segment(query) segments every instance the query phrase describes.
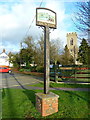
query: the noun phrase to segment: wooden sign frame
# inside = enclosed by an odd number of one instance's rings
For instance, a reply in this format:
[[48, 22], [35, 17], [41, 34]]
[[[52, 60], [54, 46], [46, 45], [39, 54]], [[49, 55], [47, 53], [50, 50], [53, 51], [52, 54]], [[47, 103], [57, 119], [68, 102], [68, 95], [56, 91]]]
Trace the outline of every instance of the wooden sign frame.
[[41, 8], [36, 8], [36, 25], [39, 26], [44, 26], [42, 27], [49, 26], [47, 27], [52, 28], [56, 29], [57, 25], [56, 13], [53, 11], [47, 8], [43, 8], [39, 7]]

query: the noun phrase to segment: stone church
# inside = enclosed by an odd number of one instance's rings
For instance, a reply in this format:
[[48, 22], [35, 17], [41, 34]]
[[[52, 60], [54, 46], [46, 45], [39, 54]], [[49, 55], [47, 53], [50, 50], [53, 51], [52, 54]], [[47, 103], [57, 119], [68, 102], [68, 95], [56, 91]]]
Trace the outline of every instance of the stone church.
[[76, 32], [71, 32], [73, 33], [67, 33], [67, 46], [69, 50], [69, 51], [73, 57], [74, 59], [74, 61], [76, 65], [79, 64], [81, 63], [78, 61], [77, 62], [78, 52], [79, 49], [78, 48], [77, 41], [78, 37]]

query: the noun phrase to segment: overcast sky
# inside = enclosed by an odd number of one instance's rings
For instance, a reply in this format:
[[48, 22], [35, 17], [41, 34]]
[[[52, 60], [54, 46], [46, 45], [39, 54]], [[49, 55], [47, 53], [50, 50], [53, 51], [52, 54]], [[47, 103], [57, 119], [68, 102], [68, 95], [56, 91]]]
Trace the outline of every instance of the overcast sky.
[[[73, 16], [75, 11], [77, 11], [75, 4], [76, 0], [0, 0], [0, 53], [3, 51], [1, 50], [5, 48], [7, 53], [11, 51], [12, 52], [18, 52], [20, 49], [20, 42], [23, 41], [24, 38], [29, 35], [31, 36], [35, 39], [36, 43], [37, 41], [42, 33], [43, 33], [43, 29], [36, 26], [35, 20], [36, 8], [39, 7], [40, 7], [40, 3], [41, 5], [41, 7], [43, 7], [51, 9], [56, 12], [57, 16], [57, 29], [53, 30], [51, 28], [50, 32], [51, 30], [50, 36], [50, 40], [55, 39], [60, 39], [60, 46], [64, 47], [66, 43], [66, 34], [70, 32], [77, 32], [71, 19], [72, 19]], [[80, 1], [86, 1], [84, 0], [77, 0]], [[43, 3], [41, 4], [41, 1]], [[29, 28], [30, 25], [30, 30]], [[66, 2], [67, 1], [69, 2]], [[72, 1], [74, 2], [71, 2]]]

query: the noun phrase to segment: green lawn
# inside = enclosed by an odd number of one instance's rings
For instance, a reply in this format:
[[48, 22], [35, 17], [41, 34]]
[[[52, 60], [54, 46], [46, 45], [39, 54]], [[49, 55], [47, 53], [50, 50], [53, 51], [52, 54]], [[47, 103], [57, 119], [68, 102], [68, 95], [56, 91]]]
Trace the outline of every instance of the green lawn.
[[[65, 83], [67, 84], [63, 83], [58, 83], [50, 82], [50, 87], [54, 87], [52, 88], [56, 87], [60, 87], [73, 88], [90, 88], [90, 84], [69, 84]], [[39, 87], [44, 87], [44, 83], [42, 82], [39, 83], [30, 85], [26, 85], [28, 86]]]
[[83, 92], [77, 91], [59, 91], [53, 90], [51, 91], [59, 95], [59, 110], [58, 112], [46, 117], [41, 117], [40, 113], [36, 110], [35, 105], [35, 93], [38, 92], [44, 92], [41, 90], [35, 90], [19, 89], [13, 89], [7, 88], [9, 89], [3, 89], [2, 96], [2, 117], [5, 118], [36, 118], [52, 118], [52, 120], [55, 120], [55, 118], [88, 118], [88, 115], [90, 115], [90, 112], [88, 108], [89, 102], [90, 101], [89, 96], [89, 92], [87, 92], [81, 91]]
[[61, 84], [59, 83], [50, 83], [50, 87], [54, 87], [52, 88], [56, 87], [60, 87], [59, 88], [61, 87], [72, 88], [90, 88], [90, 84], [69, 84], [65, 83], [67, 84], [63, 83]]

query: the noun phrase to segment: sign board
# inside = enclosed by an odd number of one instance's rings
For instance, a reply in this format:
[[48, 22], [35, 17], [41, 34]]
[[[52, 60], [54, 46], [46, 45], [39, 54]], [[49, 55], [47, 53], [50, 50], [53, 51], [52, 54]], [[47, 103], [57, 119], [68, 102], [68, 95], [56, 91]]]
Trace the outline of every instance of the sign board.
[[51, 28], [56, 28], [56, 13], [53, 11], [49, 9], [45, 8], [36, 8], [36, 25], [39, 26], [47, 26]]

